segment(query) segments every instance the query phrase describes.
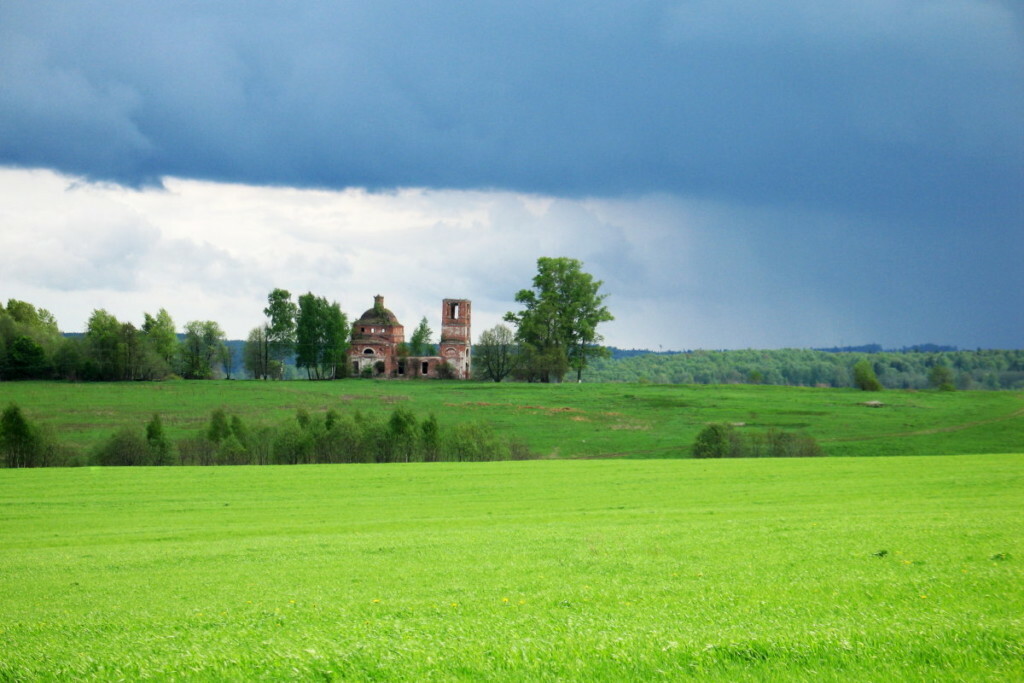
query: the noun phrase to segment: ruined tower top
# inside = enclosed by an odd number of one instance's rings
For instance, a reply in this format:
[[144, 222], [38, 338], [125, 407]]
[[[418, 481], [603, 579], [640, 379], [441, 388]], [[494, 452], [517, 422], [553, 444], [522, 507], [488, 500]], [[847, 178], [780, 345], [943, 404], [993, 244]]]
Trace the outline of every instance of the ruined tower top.
[[444, 299], [442, 305], [442, 320], [441, 343], [451, 342], [469, 345], [470, 341], [471, 309], [471, 301], [464, 299]]

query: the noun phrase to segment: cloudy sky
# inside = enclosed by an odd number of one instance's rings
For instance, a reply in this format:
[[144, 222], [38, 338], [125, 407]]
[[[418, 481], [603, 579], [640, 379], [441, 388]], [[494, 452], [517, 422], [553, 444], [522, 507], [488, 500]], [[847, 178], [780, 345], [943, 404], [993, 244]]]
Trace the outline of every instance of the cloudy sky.
[[616, 320], [603, 328], [608, 344], [673, 349], [935, 343], [1019, 349], [1024, 341], [1024, 11], [1011, 0], [777, 0], [641, 0], [598, 2], [156, 2], [0, 2], [0, 299], [19, 298], [54, 311], [63, 330], [80, 330], [94, 307], [139, 324], [144, 313], [167, 307], [177, 322], [213, 318], [236, 338], [261, 322], [266, 293], [275, 287], [327, 296], [357, 317], [379, 292], [409, 328], [425, 314], [437, 330], [442, 297], [471, 298], [477, 334], [514, 308], [513, 294], [530, 283], [538, 256], [578, 257], [603, 285]]

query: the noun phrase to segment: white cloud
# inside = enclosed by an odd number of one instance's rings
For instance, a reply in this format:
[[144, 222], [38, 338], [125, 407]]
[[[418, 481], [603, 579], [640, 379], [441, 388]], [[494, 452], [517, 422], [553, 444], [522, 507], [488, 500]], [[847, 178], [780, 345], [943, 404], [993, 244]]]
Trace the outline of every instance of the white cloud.
[[[893, 345], [929, 341], [974, 346], [951, 315], [942, 315], [918, 300], [921, 285], [943, 293], [943, 304], [970, 321], [973, 292], [985, 290], [985, 283], [971, 283], [946, 260], [907, 262], [911, 252], [886, 235], [888, 226], [809, 211], [730, 206], [660, 194], [622, 199], [571, 199], [501, 192], [408, 189], [390, 192], [300, 190], [165, 179], [166, 190], [137, 190], [79, 181], [47, 171], [0, 170], [0, 298], [21, 298], [53, 311], [65, 330], [80, 330], [93, 308], [106, 308], [120, 319], [141, 323], [142, 313], [167, 308], [179, 326], [194, 319], [216, 319], [234, 339], [260, 323], [267, 292], [278, 286], [297, 295], [309, 291], [339, 302], [350, 317], [357, 317], [380, 293], [406, 326], [413, 327], [423, 315], [437, 330], [441, 298], [462, 296], [474, 300], [475, 334], [499, 322], [506, 311], [515, 309], [514, 292], [529, 286], [539, 256], [568, 256], [582, 260], [586, 270], [602, 281], [615, 321], [602, 327], [608, 343], [621, 347], [708, 348], [815, 346], [876, 341]], [[790, 222], [818, 226], [798, 240], [784, 241]], [[875, 262], [884, 267], [866, 272], [860, 264]]]

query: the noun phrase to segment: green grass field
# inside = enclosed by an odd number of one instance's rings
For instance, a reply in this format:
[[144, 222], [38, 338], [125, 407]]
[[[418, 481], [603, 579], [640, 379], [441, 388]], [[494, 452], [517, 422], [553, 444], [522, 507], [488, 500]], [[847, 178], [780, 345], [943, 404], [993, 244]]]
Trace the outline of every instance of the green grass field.
[[1024, 668], [1024, 455], [975, 455], [958, 457], [827, 458], [790, 460], [600, 460], [446, 464], [0, 470], [0, 680], [117, 679], [636, 680], [694, 678], [727, 680], [1023, 680]]
[[[200, 433], [215, 408], [225, 408], [250, 424], [291, 419], [299, 407], [320, 414], [327, 410], [381, 412], [403, 404], [422, 418], [433, 412], [442, 424], [464, 421], [485, 421], [500, 432], [521, 439], [542, 457], [687, 457], [696, 434], [710, 421], [743, 424], [742, 430], [762, 431], [771, 428], [807, 433], [816, 438], [828, 455], [912, 455], [1017, 452], [1024, 450], [1024, 395], [1020, 392], [929, 392], [889, 391], [870, 393], [853, 390], [739, 385], [709, 386], [610, 384], [535, 385], [423, 381], [387, 382], [348, 380], [336, 382], [187, 382], [88, 384], [29, 382], [0, 384], [0, 406], [14, 400], [31, 420], [48, 426], [62, 442], [85, 452], [124, 425], [141, 428], [154, 413], [160, 413], [172, 439]], [[873, 399], [886, 404], [875, 409], [862, 404]]]

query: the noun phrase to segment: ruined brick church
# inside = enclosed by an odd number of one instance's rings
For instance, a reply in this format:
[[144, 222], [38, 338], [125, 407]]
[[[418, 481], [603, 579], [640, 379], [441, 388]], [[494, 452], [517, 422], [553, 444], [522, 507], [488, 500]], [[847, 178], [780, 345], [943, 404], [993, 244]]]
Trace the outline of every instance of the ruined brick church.
[[350, 375], [395, 378], [442, 378], [469, 379], [471, 375], [470, 301], [465, 299], [444, 299], [442, 303], [441, 335], [438, 356], [408, 356], [403, 354], [400, 346], [405, 343], [404, 329], [393, 312], [384, 307], [383, 296], [374, 296], [374, 306], [366, 311], [352, 326], [352, 336], [349, 354]]

